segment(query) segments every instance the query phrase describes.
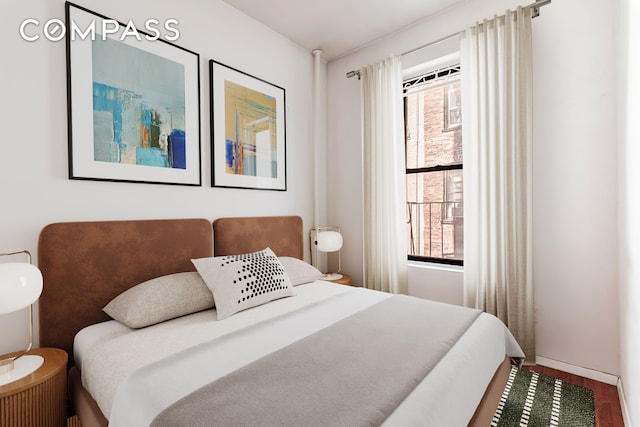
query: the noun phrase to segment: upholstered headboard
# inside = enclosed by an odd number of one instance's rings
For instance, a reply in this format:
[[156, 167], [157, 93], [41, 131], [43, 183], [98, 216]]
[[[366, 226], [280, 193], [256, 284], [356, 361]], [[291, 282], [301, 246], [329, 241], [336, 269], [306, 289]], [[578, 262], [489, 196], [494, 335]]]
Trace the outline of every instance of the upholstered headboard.
[[71, 366], [73, 362], [72, 348], [74, 335], [83, 327], [110, 319], [101, 309], [111, 300], [125, 290], [149, 279], [172, 273], [196, 270], [190, 260], [194, 258], [213, 256], [212, 225], [207, 219], [169, 219], [165, 220], [144, 220], [56, 223], [48, 225], [41, 231], [38, 246], [38, 265], [43, 275], [43, 291], [39, 301], [40, 346], [61, 348], [68, 352]]
[[40, 234], [38, 246], [38, 264], [44, 279], [43, 290], [39, 303], [40, 346], [61, 348], [68, 352], [70, 365], [74, 365], [72, 347], [75, 334], [83, 327], [110, 319], [101, 309], [112, 299], [127, 289], [152, 278], [173, 273], [196, 270], [190, 259], [214, 256], [214, 228], [215, 230], [215, 255], [238, 254], [260, 250], [270, 246], [278, 256], [290, 256], [302, 259], [304, 255], [302, 218], [295, 216], [219, 218], [212, 224], [209, 220], [196, 218], [190, 219], [140, 220], [53, 223], [44, 227]]
[[304, 254], [303, 231], [303, 220], [297, 216], [274, 216], [272, 217], [241, 217], [219, 218], [213, 222], [214, 232], [214, 252], [216, 256], [233, 255], [262, 250], [266, 247], [270, 247], [277, 256], [288, 256], [303, 259]]

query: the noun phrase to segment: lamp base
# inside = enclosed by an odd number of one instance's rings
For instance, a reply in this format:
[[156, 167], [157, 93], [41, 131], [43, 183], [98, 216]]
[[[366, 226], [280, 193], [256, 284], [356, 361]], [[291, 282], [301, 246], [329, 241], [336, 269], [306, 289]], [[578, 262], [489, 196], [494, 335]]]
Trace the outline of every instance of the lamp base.
[[338, 280], [343, 278], [343, 275], [339, 273], [325, 273], [321, 279], [322, 280], [329, 281]]
[[[37, 370], [44, 363], [44, 358], [37, 355], [24, 355], [16, 360], [8, 359], [0, 361], [0, 371], [5, 371], [0, 374], [0, 386], [2, 386], [18, 380], [29, 375]], [[13, 369], [9, 368], [13, 364]]]

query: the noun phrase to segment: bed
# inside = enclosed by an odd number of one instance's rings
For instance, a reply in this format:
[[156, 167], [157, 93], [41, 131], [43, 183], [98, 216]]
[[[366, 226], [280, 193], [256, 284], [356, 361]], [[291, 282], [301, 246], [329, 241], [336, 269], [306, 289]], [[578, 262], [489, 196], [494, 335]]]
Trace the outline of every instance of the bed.
[[[506, 327], [492, 316], [449, 305], [330, 283], [308, 277], [294, 276], [294, 270], [304, 257], [304, 226], [300, 216], [221, 218], [212, 222], [203, 218], [55, 223], [44, 227], [39, 237], [38, 263], [44, 277], [44, 289], [39, 302], [40, 346], [62, 348], [69, 354], [69, 392], [71, 405], [84, 427], [142, 425], [420, 425], [489, 425], [507, 378], [510, 364], [524, 356]], [[191, 314], [130, 328], [106, 315], [104, 307], [143, 283], [171, 277], [201, 277], [208, 287], [211, 278], [203, 267], [227, 258], [236, 261], [254, 253], [285, 270], [285, 285], [271, 285], [291, 294], [235, 312], [220, 320], [228, 298], [214, 288], [215, 308], [201, 307]], [[450, 320], [460, 312], [460, 324]], [[217, 281], [225, 275], [214, 269]]]

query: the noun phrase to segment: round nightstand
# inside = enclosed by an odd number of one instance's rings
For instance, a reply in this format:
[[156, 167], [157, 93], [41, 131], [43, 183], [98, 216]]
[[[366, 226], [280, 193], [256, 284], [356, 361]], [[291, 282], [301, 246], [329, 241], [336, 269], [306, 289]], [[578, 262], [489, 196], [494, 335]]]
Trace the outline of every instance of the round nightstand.
[[[67, 355], [63, 350], [51, 348], [39, 348], [31, 350], [28, 354], [42, 356], [44, 360], [43, 364], [35, 371], [25, 377], [0, 387], [0, 427], [19, 427], [66, 426], [66, 389]], [[0, 359], [17, 355], [17, 352], [0, 357]]]
[[351, 276], [346, 274], [341, 273], [339, 273], [343, 275], [343, 277], [339, 279], [334, 280], [330, 280], [330, 282], [336, 283], [339, 284], [346, 285], [350, 286], [352, 283], [352, 278]]

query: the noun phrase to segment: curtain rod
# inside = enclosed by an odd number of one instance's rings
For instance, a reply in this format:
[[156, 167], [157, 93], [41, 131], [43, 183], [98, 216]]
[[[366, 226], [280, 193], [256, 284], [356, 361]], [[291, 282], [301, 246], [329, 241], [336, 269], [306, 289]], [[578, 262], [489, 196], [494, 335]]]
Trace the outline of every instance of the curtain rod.
[[[460, 32], [456, 32], [456, 33], [449, 35], [424, 45], [415, 48], [408, 51], [402, 53], [400, 56], [404, 56], [409, 54], [451, 39], [458, 36]], [[533, 3], [525, 7], [532, 7], [532, 18], [538, 17], [540, 14], [540, 7], [550, 4], [552, 0], [538, 0]], [[346, 73], [347, 79], [355, 76], [357, 76], [359, 81], [361, 77], [360, 70], [353, 70]]]

